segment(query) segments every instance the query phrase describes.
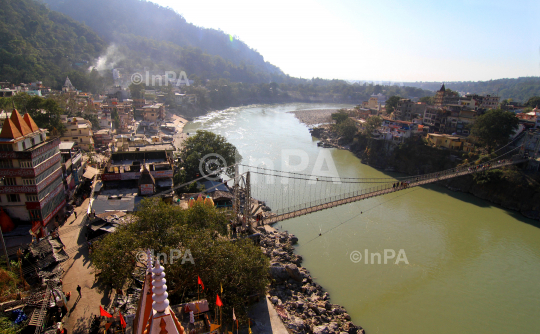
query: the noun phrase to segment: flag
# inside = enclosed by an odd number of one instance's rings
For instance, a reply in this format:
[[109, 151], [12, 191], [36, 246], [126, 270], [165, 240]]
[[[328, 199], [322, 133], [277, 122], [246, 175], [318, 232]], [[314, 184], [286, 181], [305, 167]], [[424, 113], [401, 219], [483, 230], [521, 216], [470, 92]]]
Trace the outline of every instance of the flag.
[[184, 313], [188, 314], [191, 310], [188, 305], [189, 304], [186, 304], [184, 309]]
[[233, 322], [237, 322], [236, 323], [238, 329], [238, 320], [235, 315], [234, 308], [233, 309]]
[[201, 285], [203, 290], [204, 290], [204, 285], [200, 277], [198, 275], [198, 284]]
[[201, 313], [201, 311], [199, 307], [199, 303], [198, 300], [195, 304], [196, 310], [197, 308], [198, 313]]
[[221, 283], [220, 282], [221, 290], [222, 295], [223, 293], [223, 288]]
[[110, 318], [112, 318], [112, 315], [103, 309], [101, 305], [100, 306], [100, 316], [104, 316]]
[[250, 324], [251, 322], [249, 318], [248, 319], [248, 324], [249, 330], [249, 334], [252, 334], [251, 327], [250, 329]]
[[119, 311], [120, 321], [123, 328], [126, 328], [127, 325], [125, 320], [121, 313]]
[[223, 304], [219, 296], [220, 295], [217, 295], [216, 300], [216, 305], [220, 307], [224, 306], [223, 305]]

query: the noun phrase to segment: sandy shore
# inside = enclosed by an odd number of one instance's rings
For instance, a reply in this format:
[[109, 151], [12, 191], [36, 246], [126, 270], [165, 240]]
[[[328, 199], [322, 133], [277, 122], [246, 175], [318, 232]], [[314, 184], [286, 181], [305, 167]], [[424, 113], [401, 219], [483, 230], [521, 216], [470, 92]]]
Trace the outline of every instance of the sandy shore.
[[295, 114], [296, 118], [301, 122], [307, 125], [312, 125], [326, 123], [331, 123], [331, 114], [336, 112], [338, 109], [317, 109], [313, 110], [305, 110], [291, 111], [291, 113]]

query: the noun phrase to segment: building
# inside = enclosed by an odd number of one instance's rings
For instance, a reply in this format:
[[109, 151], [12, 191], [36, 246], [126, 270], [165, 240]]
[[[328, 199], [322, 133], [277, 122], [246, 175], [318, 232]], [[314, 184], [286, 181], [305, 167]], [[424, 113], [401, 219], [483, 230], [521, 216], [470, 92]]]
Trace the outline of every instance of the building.
[[469, 152], [473, 146], [472, 144], [468, 142], [467, 138], [459, 136], [445, 134], [441, 134], [429, 133], [426, 138], [429, 143], [435, 147], [439, 148], [443, 148], [455, 150], [463, 150], [465, 147]]
[[[136, 188], [140, 188], [139, 180], [144, 170], [147, 170], [154, 180], [153, 184], [156, 185], [152, 192], [165, 191], [172, 188], [173, 184], [173, 167], [172, 156], [169, 151], [159, 150], [152, 151], [119, 152], [113, 153], [108, 164], [104, 169], [101, 178], [106, 189]], [[147, 186], [144, 190], [148, 190]]]
[[82, 177], [84, 172], [84, 168], [82, 162], [82, 155], [80, 151], [74, 148], [74, 142], [61, 142], [59, 145], [59, 149], [61, 154], [62, 160], [62, 169], [63, 175], [64, 191], [68, 200], [71, 200], [82, 181]]
[[400, 99], [394, 112], [396, 119], [407, 121], [411, 121], [413, 119], [418, 115], [420, 115], [423, 117], [427, 108], [427, 104], [420, 102], [416, 103], [408, 99]]
[[81, 149], [85, 151], [94, 151], [94, 142], [93, 135], [92, 126], [91, 122], [82, 118], [78, 117], [69, 117], [62, 115], [62, 120], [66, 126], [66, 131], [61, 138], [61, 141], [66, 142], [71, 142], [71, 141], [75, 143], [75, 148]]
[[62, 163], [59, 148], [60, 140], [56, 138], [47, 141], [46, 130], [39, 129], [29, 114], [25, 114], [23, 118], [15, 109], [10, 118], [6, 120], [0, 134], [0, 176], [2, 180], [0, 187], [0, 200], [1, 206], [12, 219], [32, 223], [32, 232], [38, 236], [43, 236], [53, 229], [49, 224], [62, 219], [66, 202], [62, 177]]
[[96, 131], [93, 136], [94, 138], [94, 142], [95, 148], [103, 148], [108, 149], [113, 141], [113, 135], [111, 130], [109, 129], [101, 129], [103, 130]]
[[70, 77], [66, 77], [65, 83], [64, 84], [62, 88], [62, 92], [65, 93], [77, 92], [74, 86], [72, 84], [69, 78]]
[[163, 104], [161, 103], [156, 103], [158, 104], [151, 105], [147, 105], [142, 108], [143, 110], [143, 117], [144, 121], [151, 122], [155, 122], [158, 120], [164, 120], [165, 118], [165, 109]]
[[441, 106], [449, 104], [457, 104], [459, 101], [459, 96], [455, 93], [445, 89], [445, 87], [444, 83], [443, 83], [439, 91], [437, 91], [435, 96], [434, 99], [434, 105], [437, 106]]

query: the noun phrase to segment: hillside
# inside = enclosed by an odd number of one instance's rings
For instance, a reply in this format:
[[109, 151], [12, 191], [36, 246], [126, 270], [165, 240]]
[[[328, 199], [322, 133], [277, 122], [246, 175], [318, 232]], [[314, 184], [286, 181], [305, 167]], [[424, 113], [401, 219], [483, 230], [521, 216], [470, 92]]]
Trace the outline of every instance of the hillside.
[[[42, 0], [52, 9], [65, 14], [80, 22], [85, 23], [109, 42], [120, 45], [126, 45], [132, 50], [142, 55], [152, 57], [155, 53], [151, 53], [140, 47], [135, 47], [142, 41], [151, 40], [161, 46], [165, 46], [167, 50], [159, 50], [163, 59], [172, 65], [178, 65], [179, 54], [168, 53], [173, 45], [189, 49], [198, 48], [209, 55], [221, 57], [223, 62], [221, 74], [229, 68], [240, 67], [251, 67], [250, 71], [278, 75], [283, 75], [280, 69], [264, 60], [263, 56], [239, 40], [233, 38], [221, 31], [198, 27], [188, 22], [180, 15], [171, 9], [163, 7], [151, 2], [139, 0]], [[228, 61], [234, 66], [225, 66]], [[191, 65], [185, 62], [184, 66]]]
[[[514, 101], [525, 102], [532, 96], [540, 96], [540, 77], [519, 77], [521, 78], [507, 79], [509, 78], [486, 81], [470, 82], [445, 82], [445, 87], [460, 92], [479, 94], [492, 94], [499, 95], [502, 101], [503, 99], [513, 98]], [[404, 85], [434, 91], [440, 89], [441, 85], [441, 82], [405, 82]]]
[[86, 70], [90, 62], [101, 53], [106, 46], [105, 42], [95, 33], [82, 24], [62, 14], [49, 10], [43, 5], [31, 0], [0, 0], [0, 80], [16, 83], [40, 80], [46, 85], [57, 87], [61, 85], [62, 81], [69, 72], [80, 67]]

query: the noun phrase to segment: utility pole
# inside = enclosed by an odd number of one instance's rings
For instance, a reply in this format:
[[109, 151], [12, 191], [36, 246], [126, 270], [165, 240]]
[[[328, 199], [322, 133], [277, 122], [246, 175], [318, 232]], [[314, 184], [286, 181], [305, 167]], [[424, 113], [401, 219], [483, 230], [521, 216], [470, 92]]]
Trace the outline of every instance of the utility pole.
[[234, 184], [233, 188], [234, 194], [233, 203], [234, 219], [235, 225], [238, 221], [239, 209], [240, 205], [239, 194], [239, 176], [238, 165], [235, 165]]
[[[4, 253], [6, 260], [7, 269], [10, 270], [10, 264], [6, 246], [5, 243], [2, 230], [1, 231], [1, 226], [0, 228], [0, 239], [1, 245], [4, 251]], [[1, 185], [4, 185], [5, 176], [0, 178]], [[15, 107], [14, 103], [13, 101], [13, 106], [15, 110]]]
[[245, 198], [246, 204], [245, 202], [245, 207], [246, 213], [245, 211], [246, 224], [252, 225], [250, 224], [251, 208], [251, 193], [250, 176], [250, 172], [248, 171], [246, 175], [246, 181]]

